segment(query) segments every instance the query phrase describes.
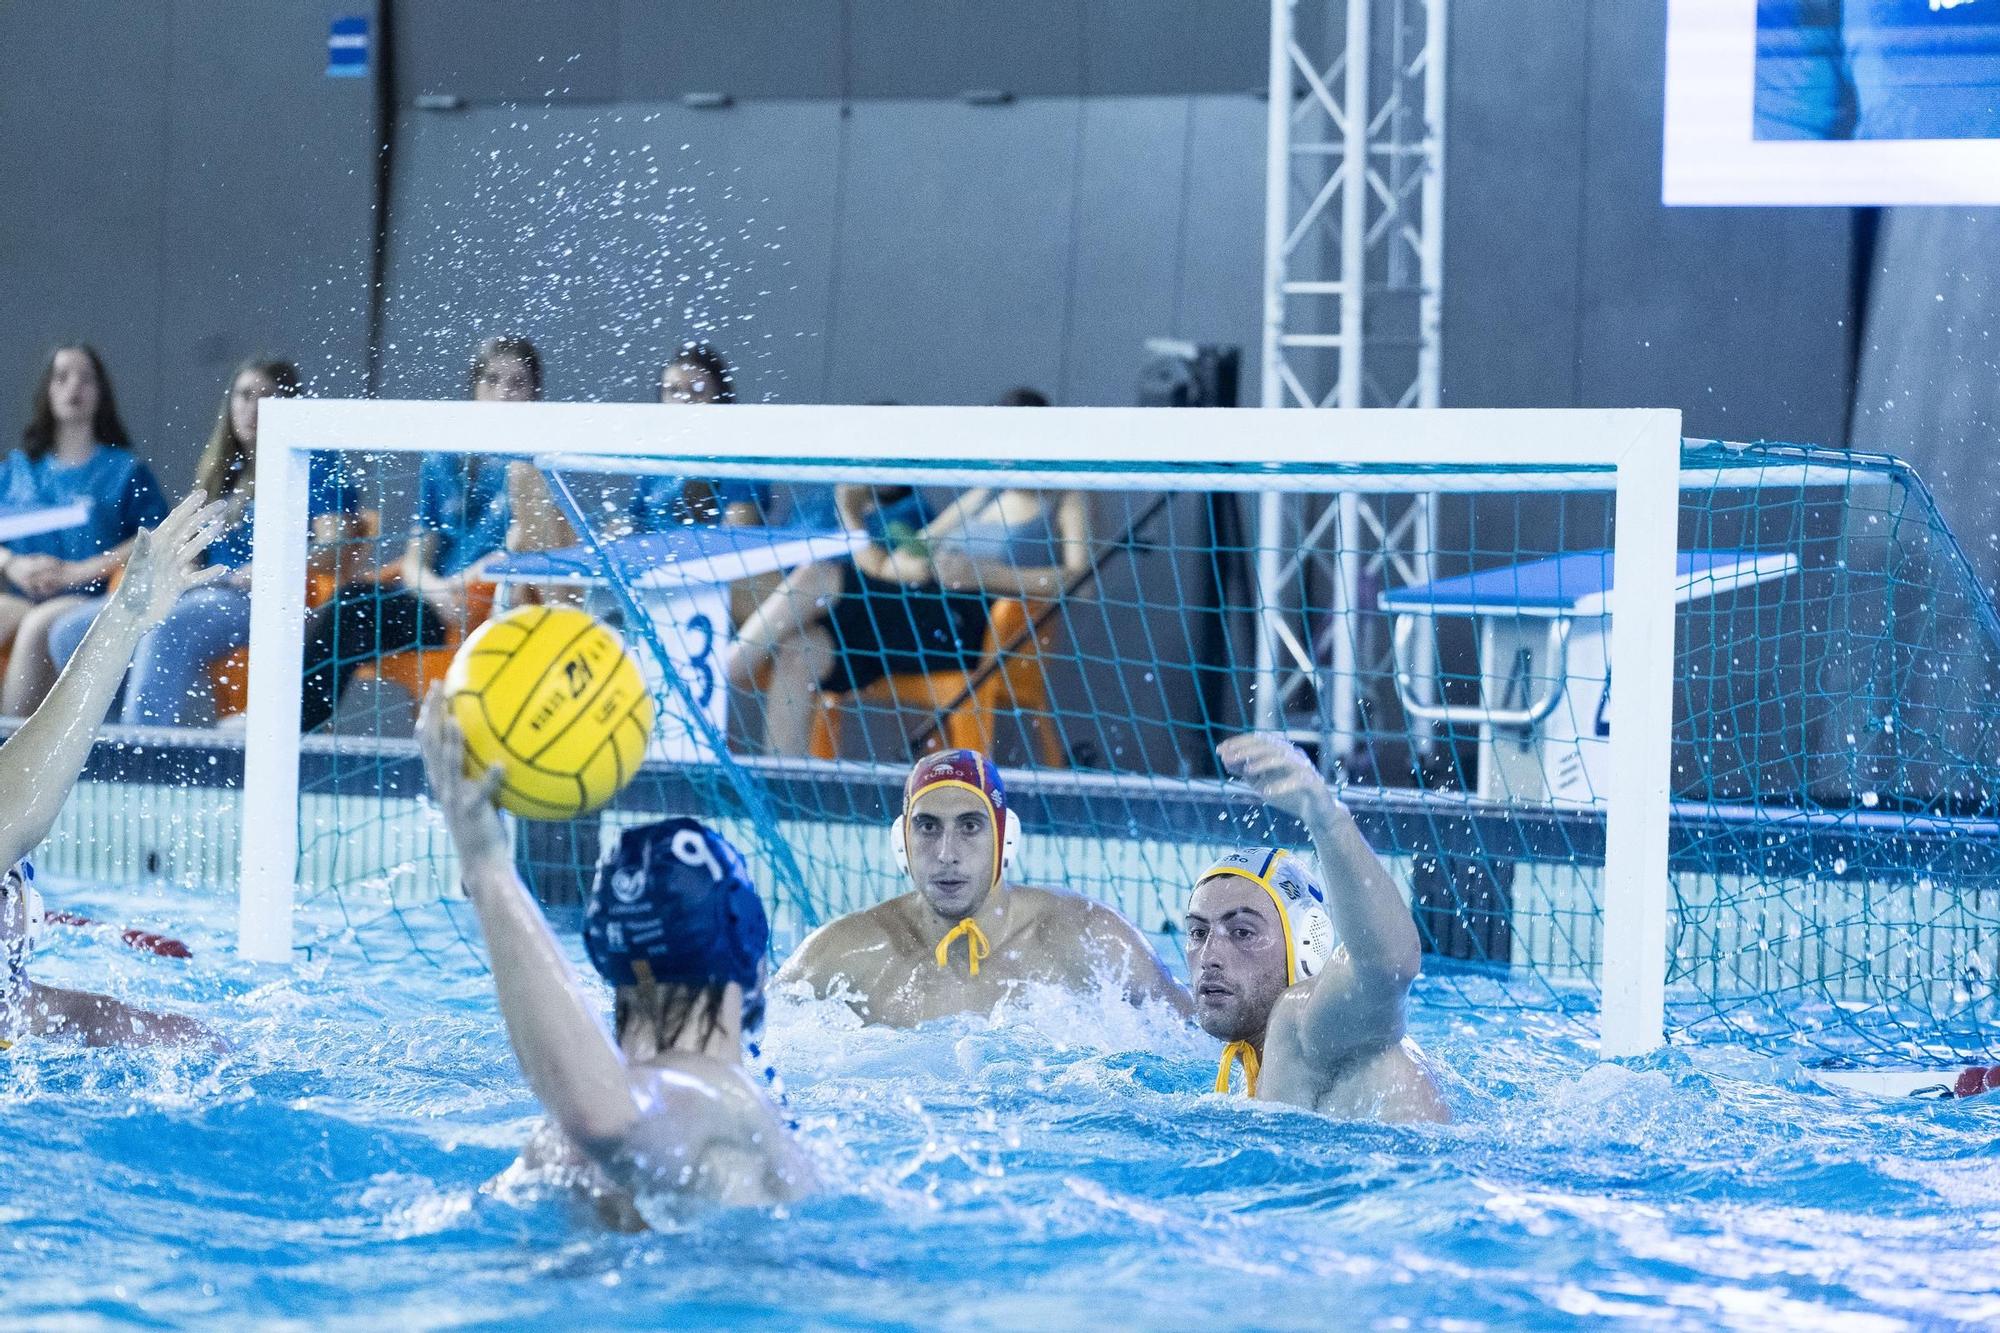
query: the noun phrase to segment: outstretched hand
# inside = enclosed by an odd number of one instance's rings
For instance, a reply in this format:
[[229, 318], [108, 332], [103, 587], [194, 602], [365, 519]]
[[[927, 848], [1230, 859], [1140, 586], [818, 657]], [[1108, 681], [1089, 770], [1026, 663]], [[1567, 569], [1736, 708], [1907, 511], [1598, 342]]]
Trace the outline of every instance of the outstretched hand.
[[493, 862], [512, 866], [512, 845], [494, 803], [504, 774], [497, 764], [478, 777], [468, 775], [465, 738], [446, 701], [442, 685], [433, 685], [425, 697], [416, 733], [434, 801], [444, 819], [465, 872]]
[[1305, 822], [1323, 818], [1340, 806], [1332, 791], [1304, 753], [1296, 746], [1276, 736], [1253, 733], [1230, 737], [1217, 747], [1218, 758], [1227, 772], [1255, 791], [1265, 802]]
[[134, 540], [113, 604], [133, 617], [143, 629], [158, 626], [184, 592], [225, 575], [226, 567], [201, 565], [202, 554], [226, 528], [227, 502], [206, 503], [206, 494], [198, 488], [179, 503], [153, 530], [141, 530]]

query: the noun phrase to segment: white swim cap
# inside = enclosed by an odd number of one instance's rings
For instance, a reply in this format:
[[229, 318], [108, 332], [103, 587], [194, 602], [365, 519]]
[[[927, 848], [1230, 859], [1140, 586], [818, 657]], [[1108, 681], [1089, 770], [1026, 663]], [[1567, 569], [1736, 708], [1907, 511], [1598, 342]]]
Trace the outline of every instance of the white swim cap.
[[1334, 947], [1334, 933], [1321, 884], [1306, 863], [1282, 848], [1247, 848], [1226, 853], [1198, 878], [1197, 883], [1215, 876], [1234, 876], [1248, 879], [1262, 887], [1278, 909], [1285, 936], [1288, 986], [1318, 973], [1330, 957]]
[[46, 909], [42, 898], [34, 883], [35, 874], [31, 861], [24, 859], [7, 870], [2, 878], [9, 889], [20, 894], [25, 901], [26, 943], [30, 950], [40, 948], [47, 931]]

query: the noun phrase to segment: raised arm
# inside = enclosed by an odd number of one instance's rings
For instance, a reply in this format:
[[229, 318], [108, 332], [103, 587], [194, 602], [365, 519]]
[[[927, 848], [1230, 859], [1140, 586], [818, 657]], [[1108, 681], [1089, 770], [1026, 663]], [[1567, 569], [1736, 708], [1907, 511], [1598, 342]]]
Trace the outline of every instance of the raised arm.
[[220, 567], [199, 567], [200, 555], [220, 532], [224, 504], [204, 505], [204, 494], [197, 490], [178, 505], [154, 530], [136, 535], [123, 581], [109, 599], [44, 701], [0, 750], [0, 844], [0, 867], [11, 866], [45, 840], [87, 759], [95, 737], [141, 636], [160, 622], [185, 590], [224, 574]]
[[1303, 1020], [1307, 1044], [1323, 1050], [1382, 1044], [1400, 1037], [1407, 989], [1420, 970], [1420, 943], [1411, 915], [1395, 884], [1345, 808], [1303, 754], [1287, 741], [1263, 735], [1242, 735], [1225, 741], [1217, 750], [1226, 770], [1250, 786], [1268, 803], [1304, 821], [1319, 853], [1329, 914], [1339, 944], [1332, 963], [1314, 982]]
[[488, 948], [501, 1013], [520, 1066], [542, 1106], [567, 1134], [587, 1148], [621, 1139], [638, 1118], [622, 1058], [534, 900], [516, 872], [509, 837], [492, 800], [501, 778], [497, 767], [478, 779], [465, 775], [465, 738], [444, 702], [442, 687], [434, 685], [424, 704], [417, 733], [434, 800], [443, 817], [458, 855], [463, 885], [476, 910]]

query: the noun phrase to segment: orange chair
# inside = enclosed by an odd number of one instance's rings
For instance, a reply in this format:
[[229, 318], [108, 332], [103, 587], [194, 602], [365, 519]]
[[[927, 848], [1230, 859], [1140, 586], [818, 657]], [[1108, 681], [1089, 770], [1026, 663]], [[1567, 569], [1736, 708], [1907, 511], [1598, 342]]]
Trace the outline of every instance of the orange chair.
[[[329, 602], [338, 588], [369, 582], [391, 587], [400, 581], [400, 568], [394, 563], [370, 567], [365, 563], [381, 532], [381, 511], [365, 510], [358, 515], [360, 532], [336, 546], [333, 561], [321, 561], [308, 571], [307, 606], [314, 609]], [[247, 707], [248, 647], [237, 649], [210, 662], [209, 671], [217, 719], [241, 714]], [[382, 661], [392, 663], [389, 674], [382, 677], [402, 683], [406, 675], [413, 681], [422, 679], [421, 663], [407, 664], [393, 661], [405, 654], [393, 654]], [[421, 692], [413, 689], [413, 697], [421, 697]], [[440, 667], [435, 674], [441, 676], [444, 668]], [[485, 604], [490, 607], [490, 591]]]
[[394, 684], [408, 693], [412, 699], [421, 702], [431, 684], [442, 681], [450, 667], [463, 636], [452, 632], [443, 647], [413, 649], [390, 653], [357, 667], [350, 679], [350, 684], [359, 681], [374, 681]]
[[926, 749], [969, 748], [990, 754], [994, 748], [997, 714], [1006, 710], [1022, 715], [1030, 732], [1040, 764], [1051, 769], [1068, 766], [1050, 699], [1048, 676], [1040, 654], [1052, 644], [1052, 631], [1034, 623], [1046, 606], [1017, 599], [994, 600], [980, 663], [975, 669], [890, 675], [853, 694], [822, 696], [822, 707], [816, 715], [808, 746], [813, 757], [833, 759], [840, 753], [842, 712], [855, 701], [930, 714], [939, 721], [926, 740]]
[[249, 656], [247, 647], [242, 647], [211, 661], [208, 666], [208, 673], [213, 694], [215, 715], [219, 719], [239, 715], [247, 710], [247, 683]]

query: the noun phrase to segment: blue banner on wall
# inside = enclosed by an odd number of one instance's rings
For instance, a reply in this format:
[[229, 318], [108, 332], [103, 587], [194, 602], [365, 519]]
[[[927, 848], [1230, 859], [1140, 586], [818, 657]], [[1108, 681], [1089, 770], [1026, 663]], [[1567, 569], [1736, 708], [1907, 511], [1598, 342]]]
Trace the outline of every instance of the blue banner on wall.
[[328, 78], [358, 78], [367, 76], [369, 69], [369, 20], [364, 16], [344, 16], [332, 20], [328, 40], [328, 62], [325, 73]]

